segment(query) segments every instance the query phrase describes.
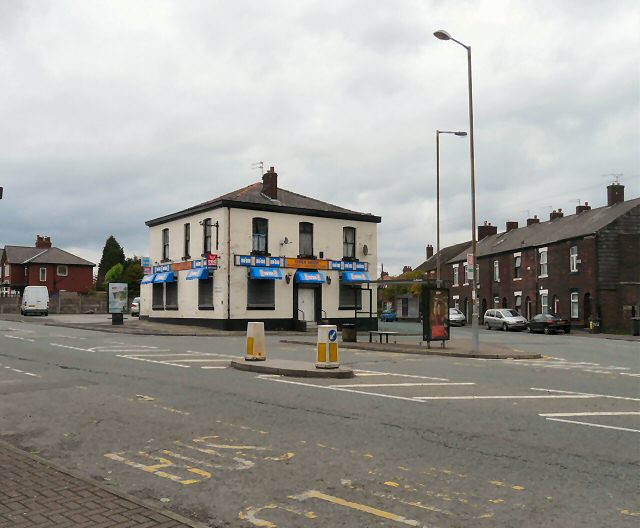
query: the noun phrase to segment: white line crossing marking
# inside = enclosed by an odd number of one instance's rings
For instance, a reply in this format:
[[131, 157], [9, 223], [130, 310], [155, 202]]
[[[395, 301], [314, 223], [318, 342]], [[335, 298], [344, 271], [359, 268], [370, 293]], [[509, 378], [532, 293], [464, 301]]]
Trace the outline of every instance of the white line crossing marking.
[[4, 337], [12, 339], [14, 339], [31, 342], [35, 342], [35, 340], [33, 339], [16, 336], [9, 335], [5, 334]]
[[407, 374], [395, 373], [384, 372], [368, 370], [358, 370], [355, 372], [359, 375], [367, 375], [371, 376], [380, 375], [388, 375], [402, 377], [420, 379], [426, 379], [438, 381], [450, 381], [446, 378], [441, 378], [425, 376]]
[[471, 385], [475, 385], [474, 382], [422, 382], [420, 383], [390, 383], [386, 384], [382, 383], [380, 384], [341, 384], [329, 385], [329, 387], [337, 387], [360, 388], [387, 387], [405, 387], [428, 386], [448, 386]]
[[584, 361], [576, 362], [570, 362], [565, 359], [556, 357], [548, 357], [544, 359], [524, 360], [506, 360], [509, 364], [530, 367], [539, 367], [556, 370], [568, 370], [579, 371], [598, 374], [619, 374], [624, 375], [625, 373], [619, 371], [631, 370], [627, 367], [622, 367], [613, 365], [605, 366], [598, 363]]
[[539, 416], [544, 417], [563, 417], [586, 416], [617, 416], [636, 415], [640, 415], [640, 412], [634, 411], [613, 411], [609, 412], [588, 412], [566, 413], [551, 413], [539, 414]]
[[495, 395], [459, 396], [416, 396], [414, 399], [422, 401], [431, 400], [472, 400], [495, 399], [584, 399], [597, 398], [597, 395], [581, 395], [575, 394], [577, 395]]
[[151, 354], [144, 354], [132, 353], [124, 355], [119, 355], [116, 357], [127, 357], [132, 356], [144, 358], [149, 357], [167, 357], [186, 356], [190, 356], [193, 354], [186, 354], [174, 352], [174, 353]]
[[610, 395], [597, 394], [578, 392], [559, 390], [542, 388], [530, 388], [530, 390], [549, 392], [552, 392], [562, 394], [585, 395], [589, 396], [607, 398], [624, 400], [633, 401], [640, 401], [640, 398], [636, 398]]
[[640, 430], [636, 429], [627, 428], [607, 425], [585, 422], [574, 420], [570, 420], [559, 418], [549, 418], [549, 417], [545, 420], [553, 421], [583, 425], [592, 427], [610, 429], [623, 431], [640, 433]]
[[215, 362], [222, 362], [229, 363], [229, 359], [175, 359], [171, 360], [174, 361], [182, 363], [195, 363], [202, 362], [200, 363]]
[[630, 376], [635, 377], [640, 377], [640, 373], [633, 373], [621, 372], [620, 375]]
[[96, 352], [92, 349], [88, 349], [82, 348], [66, 345], [58, 344], [54, 343], [50, 343], [51, 346], [63, 348], [68, 349], [81, 351], [93, 353]]
[[229, 367], [227, 366], [202, 366], [199, 368], [204, 369], [225, 369]]
[[163, 365], [174, 366], [184, 368], [190, 368], [190, 365], [185, 365], [174, 363], [167, 361], [160, 361], [142, 358], [134, 356], [122, 355], [115, 356], [118, 357], [145, 362], [153, 363]]
[[33, 377], [37, 377], [40, 378], [41, 376], [30, 372], [24, 371], [20, 369], [14, 368], [10, 366], [1, 364], [0, 362], [0, 366], [12, 371], [18, 373]]
[[185, 352], [189, 353], [201, 355], [207, 355], [219, 357], [236, 359], [244, 357], [245, 356], [239, 355], [223, 354], [219, 353], [207, 352], [201, 352], [189, 350]]

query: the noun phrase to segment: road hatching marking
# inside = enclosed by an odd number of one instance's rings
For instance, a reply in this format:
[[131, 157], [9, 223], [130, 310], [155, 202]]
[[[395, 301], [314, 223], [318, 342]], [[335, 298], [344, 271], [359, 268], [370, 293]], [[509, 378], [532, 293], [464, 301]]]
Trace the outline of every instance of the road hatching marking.
[[14, 372], [32, 377], [36, 377], [40, 378], [41, 376], [37, 374], [29, 372], [6, 365], [1, 364], [0, 362], [0, 367], [4, 367], [4, 369], [10, 370]]
[[640, 401], [640, 398], [637, 398], [620, 396], [601, 394], [578, 392], [561, 390], [544, 388], [530, 388], [530, 390], [547, 392], [551, 392], [561, 394], [566, 394], [581, 395], [602, 398], [618, 399], [622, 400], [633, 401]]

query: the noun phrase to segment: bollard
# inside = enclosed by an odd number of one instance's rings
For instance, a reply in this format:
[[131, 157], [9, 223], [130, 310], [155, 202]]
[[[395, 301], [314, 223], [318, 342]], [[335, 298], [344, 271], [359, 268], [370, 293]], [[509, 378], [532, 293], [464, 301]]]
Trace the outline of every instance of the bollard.
[[319, 325], [318, 330], [316, 368], [339, 368], [339, 352], [337, 338], [337, 329], [335, 325]]
[[246, 351], [245, 358], [246, 361], [262, 361], [266, 360], [265, 340], [264, 331], [264, 322], [248, 322], [247, 325]]

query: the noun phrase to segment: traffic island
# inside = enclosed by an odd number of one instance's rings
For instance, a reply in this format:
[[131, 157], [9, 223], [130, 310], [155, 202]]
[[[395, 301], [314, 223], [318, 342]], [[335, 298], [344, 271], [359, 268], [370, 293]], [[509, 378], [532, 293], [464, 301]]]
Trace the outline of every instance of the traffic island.
[[342, 367], [332, 368], [317, 368], [314, 363], [301, 361], [274, 359], [267, 359], [259, 362], [240, 360], [232, 360], [230, 364], [231, 367], [239, 370], [292, 377], [315, 378], [354, 378], [354, 370]]

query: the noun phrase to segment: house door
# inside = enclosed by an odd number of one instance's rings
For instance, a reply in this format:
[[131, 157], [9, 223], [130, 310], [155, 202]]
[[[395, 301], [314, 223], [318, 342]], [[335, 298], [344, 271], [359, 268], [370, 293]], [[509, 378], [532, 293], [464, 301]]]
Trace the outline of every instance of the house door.
[[298, 319], [311, 322], [315, 321], [315, 289], [311, 288], [298, 288]]
[[402, 318], [407, 318], [408, 316], [408, 309], [409, 299], [407, 298], [402, 298], [401, 301], [401, 310]]
[[592, 313], [591, 306], [591, 296], [589, 293], [585, 293], [583, 300], [583, 323], [586, 327], [589, 323]]

